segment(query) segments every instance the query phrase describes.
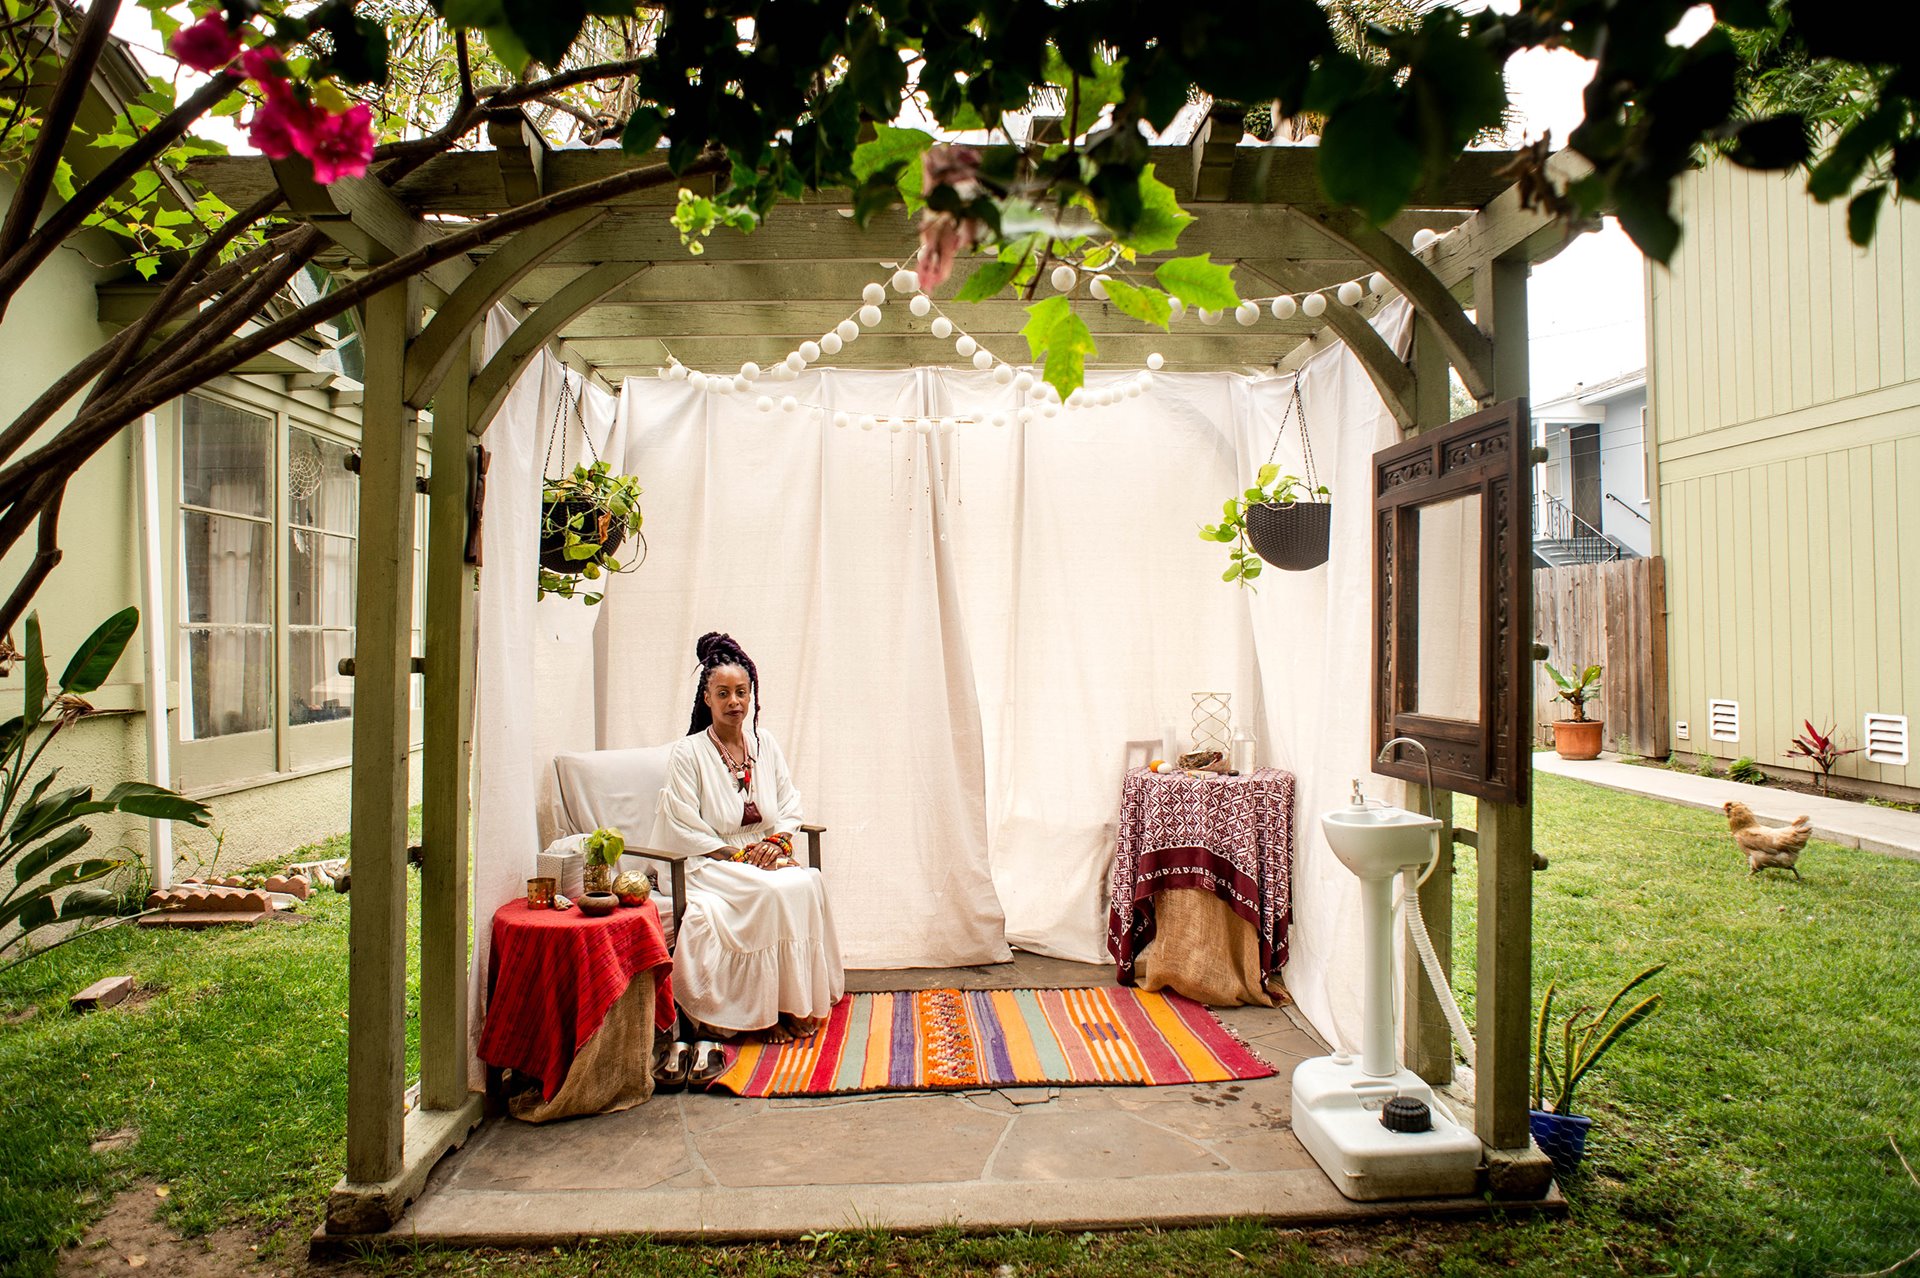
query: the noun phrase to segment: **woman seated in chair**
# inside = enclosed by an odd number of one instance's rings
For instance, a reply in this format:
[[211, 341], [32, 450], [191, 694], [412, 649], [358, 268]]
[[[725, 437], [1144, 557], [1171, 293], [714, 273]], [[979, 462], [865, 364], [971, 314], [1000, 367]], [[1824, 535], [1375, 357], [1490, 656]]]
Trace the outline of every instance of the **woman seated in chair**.
[[750, 658], [730, 636], [710, 632], [698, 642], [699, 674], [689, 734], [673, 745], [650, 842], [658, 848], [701, 854], [688, 866], [686, 910], [674, 945], [674, 996], [701, 1036], [760, 1032], [775, 1042], [814, 1034], [844, 991], [844, 974], [837, 937], [820, 873], [797, 865], [792, 846], [801, 824], [800, 799], [778, 745], [758, 724], [757, 674]]

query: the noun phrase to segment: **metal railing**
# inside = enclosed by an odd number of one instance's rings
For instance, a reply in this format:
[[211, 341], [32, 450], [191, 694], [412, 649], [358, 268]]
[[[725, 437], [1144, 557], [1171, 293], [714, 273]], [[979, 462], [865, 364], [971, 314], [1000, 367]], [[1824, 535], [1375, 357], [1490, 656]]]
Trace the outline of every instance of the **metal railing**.
[[1639, 510], [1635, 506], [1611, 492], [1606, 492], [1604, 498], [1617, 504], [1643, 523], [1650, 525], [1650, 518]]
[[1614, 561], [1623, 557], [1620, 545], [1577, 515], [1568, 504], [1551, 494], [1542, 492], [1536, 495], [1534, 538], [1564, 543], [1574, 561], [1585, 563]]

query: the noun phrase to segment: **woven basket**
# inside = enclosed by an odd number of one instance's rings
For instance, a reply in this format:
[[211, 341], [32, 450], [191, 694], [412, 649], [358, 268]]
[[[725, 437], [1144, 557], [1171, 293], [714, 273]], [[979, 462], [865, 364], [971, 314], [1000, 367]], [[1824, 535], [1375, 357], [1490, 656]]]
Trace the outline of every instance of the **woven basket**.
[[1261, 559], [1275, 568], [1287, 571], [1305, 571], [1323, 565], [1329, 557], [1331, 505], [1327, 502], [1254, 503], [1247, 508], [1246, 523], [1249, 540]]
[[[589, 529], [593, 516], [599, 511], [591, 502], [575, 501], [543, 503], [543, 528], [550, 524], [556, 526], [556, 531], [542, 534], [539, 559], [541, 566], [557, 573], [579, 576], [591, 560], [568, 559], [565, 554], [564, 527], [571, 516], [578, 513], [587, 514]], [[596, 559], [602, 563], [617, 552], [627, 532], [627, 522], [607, 516], [610, 524], [609, 533]]]

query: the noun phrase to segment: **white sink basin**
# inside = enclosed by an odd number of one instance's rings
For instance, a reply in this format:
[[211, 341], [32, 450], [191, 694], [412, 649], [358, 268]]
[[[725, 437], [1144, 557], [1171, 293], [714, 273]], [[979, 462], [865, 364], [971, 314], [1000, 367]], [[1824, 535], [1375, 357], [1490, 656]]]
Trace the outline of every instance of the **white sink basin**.
[[1334, 853], [1349, 870], [1362, 879], [1388, 879], [1404, 867], [1423, 868], [1434, 855], [1440, 821], [1399, 807], [1344, 808], [1324, 814], [1321, 819], [1324, 833]]

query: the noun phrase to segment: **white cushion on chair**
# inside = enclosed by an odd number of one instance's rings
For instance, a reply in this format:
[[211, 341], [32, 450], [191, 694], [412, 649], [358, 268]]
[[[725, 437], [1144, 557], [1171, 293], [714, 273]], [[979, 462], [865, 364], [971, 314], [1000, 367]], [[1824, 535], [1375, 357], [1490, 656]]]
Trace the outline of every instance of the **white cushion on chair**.
[[571, 828], [560, 833], [585, 833], [601, 827], [619, 830], [629, 845], [645, 846], [651, 835], [659, 791], [665, 782], [672, 743], [651, 747], [556, 754], [554, 761], [556, 787], [563, 820]]

